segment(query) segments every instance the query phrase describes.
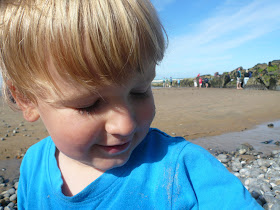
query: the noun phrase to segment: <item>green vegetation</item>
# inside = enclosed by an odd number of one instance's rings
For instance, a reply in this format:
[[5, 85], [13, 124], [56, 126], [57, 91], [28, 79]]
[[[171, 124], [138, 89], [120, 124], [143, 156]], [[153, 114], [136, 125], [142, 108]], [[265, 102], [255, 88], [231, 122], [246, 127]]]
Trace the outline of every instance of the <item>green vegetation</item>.
[[268, 70], [267, 68], [268, 72], [270, 72], [277, 71], [278, 69], [277, 65], [272, 65], [274, 66], [268, 66]]

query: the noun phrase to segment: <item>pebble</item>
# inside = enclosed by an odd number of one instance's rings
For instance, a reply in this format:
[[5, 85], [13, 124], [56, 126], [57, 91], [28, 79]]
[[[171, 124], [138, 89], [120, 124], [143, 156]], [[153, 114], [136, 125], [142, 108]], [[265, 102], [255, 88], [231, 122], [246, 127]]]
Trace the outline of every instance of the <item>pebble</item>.
[[[1, 210], [1, 208], [5, 210], [8, 209], [17, 209], [17, 190], [16, 190], [18, 187], [18, 178], [12, 181], [12, 182], [10, 183], [14, 185], [9, 189], [6, 191], [2, 191], [4, 192], [0, 193], [0, 210]], [[0, 176], [0, 182], [3, 178], [4, 181], [4, 177]]]
[[[270, 155], [264, 155], [254, 150], [252, 146], [248, 144], [243, 144], [238, 147], [235, 152], [217, 151], [213, 149], [211, 151], [214, 156], [228, 168], [231, 173], [238, 177], [243, 184], [246, 188], [251, 194], [254, 199], [265, 209], [270, 210], [280, 210], [280, 150], [273, 150]], [[0, 193], [0, 210], [13, 209], [17, 209], [17, 199], [18, 179], [14, 179], [11, 184], [11, 188], [4, 192]], [[0, 176], [0, 185], [5, 183], [4, 177]], [[2, 170], [6, 170], [3, 167]]]
[[17, 194], [12, 194], [14, 195], [11, 195], [9, 199], [11, 200], [9, 201], [15, 201], [17, 198]]
[[233, 174], [240, 179], [240, 180], [246, 188], [256, 200], [264, 209], [273, 210], [279, 210], [280, 204], [280, 150], [273, 150], [270, 155], [264, 155], [254, 150], [252, 146], [248, 144], [238, 146], [235, 152], [217, 151], [211, 151], [218, 160], [222, 162], [222, 160], [228, 159], [231, 161], [223, 161], [223, 163], [231, 172]]
[[273, 128], [275, 126], [273, 125], [275, 124], [271, 123], [267, 125], [269, 128]]

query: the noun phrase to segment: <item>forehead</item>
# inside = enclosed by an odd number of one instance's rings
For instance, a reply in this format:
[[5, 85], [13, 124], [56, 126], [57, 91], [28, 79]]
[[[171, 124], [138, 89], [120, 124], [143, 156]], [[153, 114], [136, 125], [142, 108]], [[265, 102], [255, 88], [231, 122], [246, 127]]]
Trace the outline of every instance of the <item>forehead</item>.
[[53, 63], [49, 60], [48, 70], [52, 76], [55, 84], [59, 90], [58, 92], [51, 89], [45, 97], [46, 101], [50, 103], [63, 102], [71, 101], [72, 99], [76, 99], [80, 97], [84, 97], [88, 95], [89, 96], [94, 94], [99, 96], [105, 92], [109, 92], [113, 90], [111, 89], [116, 87], [127, 88], [139, 88], [147, 86], [151, 83], [155, 76], [155, 64], [151, 63], [152, 64], [146, 66], [145, 70], [142, 72], [131, 70], [131, 74], [128, 74], [126, 78], [122, 80], [121, 84], [112, 82], [110, 83], [105, 83], [104, 85], [100, 85], [96, 86], [93, 84], [89, 87], [74, 81], [70, 78], [63, 78], [58, 72], [56, 68]]

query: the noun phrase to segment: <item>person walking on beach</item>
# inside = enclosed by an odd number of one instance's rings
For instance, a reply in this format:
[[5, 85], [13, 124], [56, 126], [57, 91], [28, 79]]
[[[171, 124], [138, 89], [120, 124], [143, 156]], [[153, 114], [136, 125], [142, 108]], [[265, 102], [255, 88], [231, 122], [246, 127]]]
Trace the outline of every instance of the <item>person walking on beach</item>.
[[165, 88], [165, 76], [163, 79], [163, 88]]
[[[25, 154], [20, 167], [20, 176], [17, 191], [17, 206], [19, 210], [56, 209], [203, 209], [262, 209], [237, 177], [232, 174], [214, 157], [205, 149], [186, 140], [182, 137], [173, 137], [156, 128], [151, 128], [156, 110], [151, 84], [156, 74], [156, 65], [162, 61], [166, 48], [165, 32], [155, 9], [149, 0], [40, 0], [33, 1], [22, 0], [0, 1], [0, 62], [6, 100], [10, 106], [20, 109], [26, 121], [36, 122], [40, 117], [50, 136], [31, 146]], [[10, 94], [16, 102], [11, 101]]]
[[204, 78], [205, 87], [208, 88], [208, 82], [209, 82], [208, 78]]
[[237, 89], [243, 89], [241, 86], [242, 81], [241, 80], [241, 72], [239, 67], [236, 71], [237, 75]]
[[244, 82], [243, 87], [246, 85], [249, 79], [249, 75], [250, 77], [249, 73], [248, 68], [244, 74]]
[[178, 79], [177, 84], [178, 82], [178, 87], [180, 87], [180, 79]]
[[203, 87], [202, 86], [202, 77], [199, 77], [199, 88]]
[[197, 79], [196, 77], [193, 81], [194, 83], [194, 87], [197, 88], [198, 87], [197, 83]]
[[171, 76], [169, 81], [170, 83], [170, 87], [172, 87], [172, 77]]

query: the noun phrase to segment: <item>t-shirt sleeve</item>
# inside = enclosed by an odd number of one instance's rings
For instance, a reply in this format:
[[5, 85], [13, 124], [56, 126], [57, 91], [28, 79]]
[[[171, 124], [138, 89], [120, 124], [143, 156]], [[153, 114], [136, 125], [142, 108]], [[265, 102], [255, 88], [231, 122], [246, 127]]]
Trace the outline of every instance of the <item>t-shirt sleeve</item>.
[[27, 192], [28, 182], [27, 184], [28, 171], [31, 170], [29, 166], [28, 167], [28, 162], [32, 161], [31, 160], [28, 154], [28, 152], [23, 159], [20, 168], [20, 176], [18, 188], [17, 193], [17, 201], [18, 209], [26, 209], [25, 205], [27, 200], [26, 195], [27, 197]]
[[[257, 209], [261, 209], [263, 208], [259, 205], [242, 184], [238, 178], [233, 175], [214, 157], [211, 154], [201, 147], [190, 143], [183, 148], [178, 158], [176, 167], [173, 194], [174, 195], [173, 204], [174, 209], [184, 209], [184, 200], [187, 200], [189, 189], [185, 189], [191, 186], [197, 200], [196, 208], [201, 209], [224, 209], [222, 210], [231, 209], [229, 210], [238, 209], [248, 209], [252, 210]], [[191, 183], [187, 185], [184, 183]]]

